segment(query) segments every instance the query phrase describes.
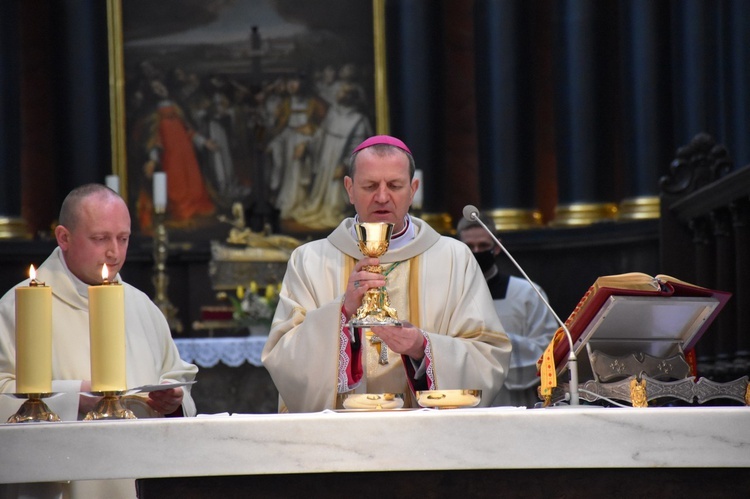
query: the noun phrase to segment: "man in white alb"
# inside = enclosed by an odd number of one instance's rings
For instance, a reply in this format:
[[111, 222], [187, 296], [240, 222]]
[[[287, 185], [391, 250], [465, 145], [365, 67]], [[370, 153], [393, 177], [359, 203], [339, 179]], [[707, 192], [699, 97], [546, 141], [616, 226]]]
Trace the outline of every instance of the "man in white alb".
[[[462, 218], [457, 227], [457, 237], [469, 246], [484, 274], [502, 324], [513, 345], [509, 372], [505, 380], [505, 387], [493, 404], [533, 407], [540, 400], [537, 393], [539, 382], [536, 363], [551, 340], [557, 328], [557, 322], [528, 282], [522, 278], [500, 273], [495, 260], [501, 250], [478, 222]], [[480, 218], [493, 233], [497, 230], [493, 220], [481, 213]], [[537, 285], [541, 293], [547, 298], [543, 290]]]

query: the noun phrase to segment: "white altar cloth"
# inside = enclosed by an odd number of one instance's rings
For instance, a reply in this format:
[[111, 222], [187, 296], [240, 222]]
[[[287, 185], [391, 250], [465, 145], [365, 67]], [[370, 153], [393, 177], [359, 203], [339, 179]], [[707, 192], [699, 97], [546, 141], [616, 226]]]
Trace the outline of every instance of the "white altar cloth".
[[208, 368], [213, 367], [221, 362], [231, 367], [238, 367], [246, 362], [257, 367], [261, 367], [261, 353], [268, 336], [244, 336], [239, 337], [195, 338], [183, 338], [174, 340], [182, 359], [187, 362], [193, 363], [201, 367]]
[[69, 480], [337, 472], [421, 470], [585, 468], [750, 467], [750, 407], [605, 408], [585, 407], [524, 410], [511, 408], [374, 412], [239, 415], [190, 418], [17, 424], [0, 424], [0, 483]]

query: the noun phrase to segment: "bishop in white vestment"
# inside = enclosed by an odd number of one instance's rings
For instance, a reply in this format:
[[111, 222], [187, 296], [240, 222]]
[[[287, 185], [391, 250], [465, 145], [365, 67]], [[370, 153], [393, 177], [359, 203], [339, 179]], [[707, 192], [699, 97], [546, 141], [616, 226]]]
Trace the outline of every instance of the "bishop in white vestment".
[[[408, 149], [400, 140], [385, 135], [369, 138], [355, 150], [345, 186], [358, 215], [344, 220], [327, 238], [308, 243], [294, 250], [289, 261], [272, 327], [261, 358], [280, 393], [280, 411], [311, 412], [336, 408], [339, 395], [347, 393], [404, 393], [406, 407], [416, 407], [414, 391], [430, 389], [482, 389], [482, 405], [488, 405], [502, 387], [508, 368], [511, 344], [500, 323], [482, 273], [468, 247], [455, 239], [440, 235], [423, 221], [406, 214], [419, 182], [413, 178], [414, 164]], [[349, 330], [348, 321], [367, 288], [384, 285], [403, 326], [377, 326], [370, 334], [359, 329]], [[379, 260], [387, 277], [363, 271], [364, 264], [373, 261], [361, 255], [353, 229], [355, 222], [394, 222], [395, 230], [389, 249]]]

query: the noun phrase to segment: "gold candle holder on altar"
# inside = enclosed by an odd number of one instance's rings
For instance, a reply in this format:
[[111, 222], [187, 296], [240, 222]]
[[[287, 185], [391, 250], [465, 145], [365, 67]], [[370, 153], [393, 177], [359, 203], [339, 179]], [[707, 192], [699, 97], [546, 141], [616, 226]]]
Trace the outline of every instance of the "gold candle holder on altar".
[[121, 419], [137, 419], [134, 413], [130, 410], [122, 406], [121, 399], [125, 391], [121, 391], [91, 392], [92, 395], [101, 395], [102, 397], [96, 405], [94, 409], [85, 415], [84, 420]]
[[86, 415], [85, 420], [104, 419], [135, 419], [134, 414], [120, 405], [120, 396], [125, 392], [127, 383], [126, 378], [125, 331], [124, 287], [119, 283], [109, 280], [108, 270], [105, 263], [102, 270], [102, 284], [89, 287], [90, 356], [91, 362], [91, 394], [103, 396], [93, 410]]
[[[155, 222], [153, 236], [153, 246], [154, 270], [152, 278], [155, 291], [154, 302], [161, 311], [167, 320], [170, 330], [178, 334], [183, 333], [183, 325], [178, 316], [178, 310], [171, 302], [168, 296], [167, 291], [169, 284], [169, 278], [166, 265], [168, 253], [169, 242], [167, 229], [165, 223], [166, 210], [165, 205], [157, 205], [155, 202], [154, 218]], [[166, 204], [166, 193], [162, 193], [159, 197], [163, 198]]]
[[[401, 326], [396, 310], [391, 307], [389, 298], [385, 286], [380, 288], [368, 289], [363, 298], [362, 304], [352, 318], [351, 323], [352, 327], [395, 326]], [[359, 250], [367, 257], [378, 258], [384, 254], [388, 249], [394, 225], [393, 223], [375, 222], [377, 223], [363, 223], [355, 224], [355, 229], [358, 240]], [[364, 266], [363, 270], [379, 274], [383, 274], [383, 268], [379, 265]]]
[[36, 273], [32, 264], [29, 271], [30, 279], [29, 286], [18, 286], [15, 291], [15, 316], [16, 360], [16, 397], [27, 399], [13, 416], [8, 419], [9, 423], [52, 421], [60, 421], [59, 417], [49, 409], [42, 399], [51, 396], [52, 368], [52, 295], [50, 287], [36, 280]]
[[21, 406], [7, 421], [7, 423], [49, 422], [57, 422], [61, 421], [58, 415], [51, 411], [42, 399], [51, 396], [51, 393], [36, 394], [26, 393], [17, 393], [12, 395], [18, 398], [25, 398], [27, 399]]

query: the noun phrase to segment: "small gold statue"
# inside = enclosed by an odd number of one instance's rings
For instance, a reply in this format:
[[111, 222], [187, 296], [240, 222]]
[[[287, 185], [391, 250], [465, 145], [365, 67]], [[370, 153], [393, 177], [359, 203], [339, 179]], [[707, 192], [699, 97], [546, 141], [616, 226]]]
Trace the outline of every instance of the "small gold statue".
[[634, 377], [630, 382], [630, 392], [632, 404], [633, 407], [648, 407], [647, 393], [646, 388], [646, 380], [644, 379], [639, 381]]

